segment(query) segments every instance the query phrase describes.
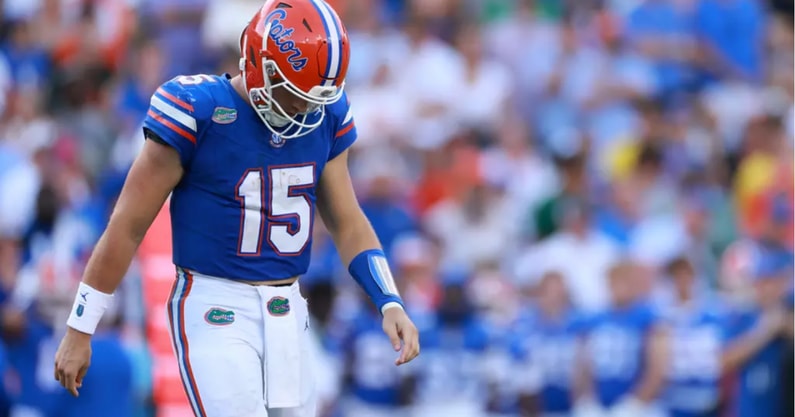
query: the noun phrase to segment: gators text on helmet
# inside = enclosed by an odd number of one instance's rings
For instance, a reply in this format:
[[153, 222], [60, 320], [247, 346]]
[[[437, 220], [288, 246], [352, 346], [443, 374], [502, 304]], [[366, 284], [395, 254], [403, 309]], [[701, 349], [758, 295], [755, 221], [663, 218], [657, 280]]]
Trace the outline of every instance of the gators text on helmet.
[[[339, 100], [342, 94], [349, 61], [350, 49], [347, 32], [337, 13], [323, 0], [268, 0], [248, 24], [241, 36], [241, 52], [240, 67], [250, 103], [268, 128], [275, 134], [287, 139], [304, 135], [320, 126], [325, 116], [325, 106]], [[291, 115], [274, 97], [274, 92], [281, 87], [307, 103], [306, 111]]]

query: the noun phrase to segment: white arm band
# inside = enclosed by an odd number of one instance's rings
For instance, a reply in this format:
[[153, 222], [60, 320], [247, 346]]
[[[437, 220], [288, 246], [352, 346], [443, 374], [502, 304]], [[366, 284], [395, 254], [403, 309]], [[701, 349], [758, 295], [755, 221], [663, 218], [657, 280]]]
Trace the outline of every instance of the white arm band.
[[111, 302], [113, 295], [103, 293], [82, 282], [79, 286], [71, 312], [66, 324], [72, 328], [83, 333], [90, 334], [94, 333], [99, 322]]
[[404, 308], [398, 303], [396, 302], [388, 302], [382, 306], [381, 309], [381, 314], [383, 315], [386, 310], [390, 308], [396, 307], [402, 309]]

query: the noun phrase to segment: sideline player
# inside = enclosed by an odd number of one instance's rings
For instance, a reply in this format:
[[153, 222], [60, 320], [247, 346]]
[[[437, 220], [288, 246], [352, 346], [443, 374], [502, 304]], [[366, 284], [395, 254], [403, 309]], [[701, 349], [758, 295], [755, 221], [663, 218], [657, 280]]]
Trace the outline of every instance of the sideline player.
[[301, 297], [297, 280], [308, 268], [315, 206], [320, 214], [350, 272], [383, 315], [382, 326], [395, 350], [402, 350], [395, 365], [407, 363], [419, 354], [418, 332], [404, 310], [378, 239], [356, 200], [347, 166], [347, 150], [357, 136], [343, 87], [349, 59], [349, 39], [337, 14], [322, 0], [268, 0], [248, 24], [241, 37], [240, 74], [234, 77], [201, 75], [178, 77], [165, 83], [154, 93], [144, 125], [146, 144], [131, 169], [111, 219], [88, 264], [55, 361], [55, 378], [76, 396], [91, 360], [90, 338], [145, 233], [169, 195], [173, 238], [173, 259], [178, 273], [168, 305], [172, 337], [185, 390], [195, 414], [201, 417], [306, 417], [315, 415], [306, 300]]
[[670, 354], [669, 369], [667, 373], [667, 385], [663, 398], [670, 417], [720, 417], [721, 353], [724, 341], [722, 336], [726, 322], [725, 309], [722, 302], [711, 294], [699, 288], [699, 275], [693, 264], [684, 256], [678, 256], [668, 263], [666, 271], [672, 282], [673, 293], [670, 301], [664, 305], [663, 319], [670, 328]]

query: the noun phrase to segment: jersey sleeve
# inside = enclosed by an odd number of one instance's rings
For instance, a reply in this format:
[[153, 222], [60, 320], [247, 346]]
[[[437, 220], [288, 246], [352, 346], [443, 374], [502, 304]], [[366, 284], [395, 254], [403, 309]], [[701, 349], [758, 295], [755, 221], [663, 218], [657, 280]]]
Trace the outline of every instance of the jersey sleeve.
[[727, 344], [732, 343], [751, 330], [756, 323], [757, 319], [754, 314], [746, 313], [734, 313], [724, 318], [722, 329], [723, 342]]
[[183, 166], [187, 166], [192, 159], [206, 120], [209, 113], [208, 109], [210, 105], [197, 84], [182, 85], [177, 78], [167, 82], [158, 88], [151, 98], [149, 107], [143, 126], [145, 137], [169, 145], [178, 151]]
[[355, 141], [357, 137], [357, 133], [349, 100], [346, 94], [343, 94], [339, 101], [332, 106], [332, 113], [334, 117], [335, 128], [334, 131], [334, 136], [328, 160], [332, 160], [349, 148]]

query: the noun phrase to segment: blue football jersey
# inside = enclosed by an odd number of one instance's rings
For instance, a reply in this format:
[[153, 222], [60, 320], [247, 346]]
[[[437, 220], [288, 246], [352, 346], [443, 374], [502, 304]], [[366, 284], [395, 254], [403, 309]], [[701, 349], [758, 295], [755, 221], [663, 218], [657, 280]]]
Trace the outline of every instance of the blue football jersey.
[[345, 346], [349, 356], [350, 390], [351, 394], [362, 402], [383, 406], [400, 406], [400, 387], [409, 367], [405, 365], [399, 368], [393, 364], [397, 354], [392, 348], [389, 339], [383, 332], [380, 317], [368, 311], [362, 311], [353, 322]]
[[8, 381], [9, 371], [9, 366], [6, 349], [4, 342], [0, 339], [0, 377], [4, 382], [0, 388], [0, 417], [7, 416], [11, 405], [7, 390], [7, 387], [5, 381]]
[[14, 406], [29, 407], [45, 417], [52, 417], [59, 416], [64, 401], [69, 395], [53, 377], [53, 359], [57, 350], [58, 342], [53, 333], [51, 328], [34, 315], [29, 314], [22, 334], [7, 339], [7, 352], [8, 364], [14, 376], [10, 396], [10, 400]]
[[[783, 395], [779, 373], [783, 362], [784, 342], [781, 338], [772, 341], [750, 358], [738, 371], [738, 380], [732, 397], [734, 408], [733, 413], [737, 417], [776, 416], [780, 414], [783, 400]], [[753, 329], [762, 315], [757, 311], [745, 311], [732, 314], [727, 320], [724, 335], [730, 343]]]
[[526, 331], [519, 331], [514, 335], [516, 339], [512, 349], [518, 362], [517, 369], [522, 369], [524, 363], [531, 363], [533, 369], [539, 373], [540, 381], [540, 408], [543, 413], [561, 414], [570, 413], [572, 405], [571, 399], [575, 373], [578, 341], [582, 323], [578, 316], [575, 312], [571, 311], [556, 319], [549, 318], [538, 312], [529, 317], [529, 323], [522, 327]]
[[98, 332], [91, 340], [92, 352], [91, 367], [84, 380], [84, 386], [79, 390], [80, 396], [76, 398], [70, 396], [66, 398], [61, 407], [59, 416], [68, 417], [132, 417], [134, 409], [133, 372], [131, 358], [124, 348], [118, 334], [114, 333]]
[[422, 368], [419, 378], [418, 403], [444, 403], [465, 398], [484, 405], [488, 395], [485, 388], [488, 362], [483, 360], [491, 341], [487, 325], [477, 318], [471, 318], [458, 325], [448, 325], [437, 319], [434, 324], [420, 333], [422, 346], [421, 362]]
[[287, 140], [271, 133], [248, 102], [233, 89], [229, 76], [179, 76], [163, 84], [152, 97], [144, 125], [146, 136], [155, 136], [177, 150], [184, 168], [184, 176], [173, 191], [170, 204], [173, 240], [173, 260], [176, 265], [208, 275], [239, 280], [276, 280], [304, 274], [309, 265], [317, 186], [326, 163], [346, 150], [356, 140], [356, 131], [346, 96], [325, 108], [325, 118], [320, 126], [303, 137]]
[[595, 385], [596, 397], [603, 406], [612, 407], [635, 387], [642, 376], [645, 364], [645, 348], [650, 331], [658, 322], [656, 315], [647, 303], [637, 303], [624, 309], [611, 309], [594, 317], [587, 326], [588, 342], [588, 359], [593, 373], [592, 377]]
[[671, 360], [668, 375], [668, 384], [664, 399], [672, 417], [704, 417], [716, 415], [720, 392], [720, 358], [722, 349], [724, 320], [719, 306], [703, 300], [686, 307], [677, 306], [666, 311], [664, 318], [671, 330]]

